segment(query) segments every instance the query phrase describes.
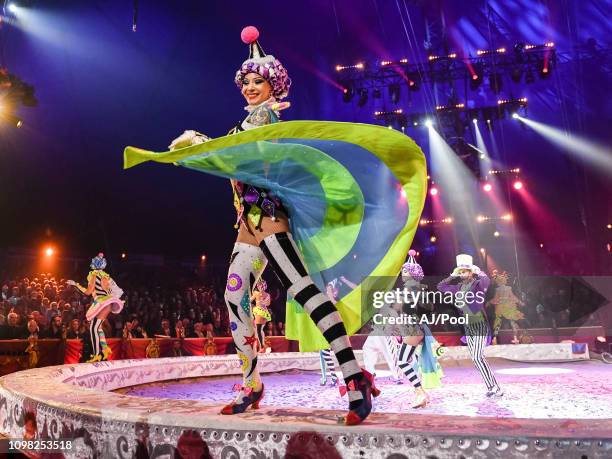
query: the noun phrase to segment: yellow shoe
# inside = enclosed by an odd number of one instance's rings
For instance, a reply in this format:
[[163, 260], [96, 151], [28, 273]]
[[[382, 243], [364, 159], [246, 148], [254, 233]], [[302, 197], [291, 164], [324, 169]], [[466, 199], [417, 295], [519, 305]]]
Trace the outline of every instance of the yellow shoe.
[[98, 354], [94, 356], [92, 355], [90, 359], [85, 362], [86, 363], [91, 363], [101, 361], [102, 357], [100, 354]]
[[112, 355], [112, 351], [110, 347], [108, 347], [102, 350], [102, 356], [101, 360], [105, 360], [104, 361], [108, 360], [109, 356]]

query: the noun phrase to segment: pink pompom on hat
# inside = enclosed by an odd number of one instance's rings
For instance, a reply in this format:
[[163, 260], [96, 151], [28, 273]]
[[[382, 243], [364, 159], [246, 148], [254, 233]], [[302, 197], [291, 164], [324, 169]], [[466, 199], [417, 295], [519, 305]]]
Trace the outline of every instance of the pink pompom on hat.
[[415, 250], [411, 249], [408, 254], [409, 255], [408, 260], [402, 267], [402, 275], [408, 275], [417, 281], [421, 281], [424, 277], [424, 272], [421, 266], [417, 263], [415, 258], [416, 254]]
[[271, 55], [266, 55], [258, 40], [259, 36], [259, 30], [253, 26], [246, 26], [241, 33], [241, 38], [244, 43], [249, 45], [249, 58], [243, 62], [240, 68], [236, 73], [235, 82], [240, 90], [242, 87], [242, 82], [245, 76], [250, 73], [256, 73], [262, 76], [265, 80], [269, 82], [272, 88], [272, 95], [277, 101], [287, 97], [291, 83], [287, 71], [277, 58]]

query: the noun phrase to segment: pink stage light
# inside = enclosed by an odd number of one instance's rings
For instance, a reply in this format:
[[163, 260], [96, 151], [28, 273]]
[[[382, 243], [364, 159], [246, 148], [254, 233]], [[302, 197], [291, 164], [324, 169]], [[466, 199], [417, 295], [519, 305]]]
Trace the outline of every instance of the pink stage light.
[[523, 188], [523, 183], [519, 180], [518, 180], [513, 183], [513, 186], [515, 190], [519, 190]]
[[482, 188], [485, 192], [489, 192], [492, 191], [492, 185], [489, 183], [485, 183]]

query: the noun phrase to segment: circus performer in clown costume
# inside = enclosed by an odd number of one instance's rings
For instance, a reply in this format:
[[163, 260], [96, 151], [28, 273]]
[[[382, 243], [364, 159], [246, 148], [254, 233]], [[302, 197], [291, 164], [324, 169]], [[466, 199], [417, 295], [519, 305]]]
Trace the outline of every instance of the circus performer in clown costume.
[[[363, 347], [363, 356], [366, 369], [373, 373], [379, 354], [383, 355], [393, 377], [397, 379], [400, 374], [406, 377], [413, 387], [415, 392], [415, 398], [411, 408], [422, 408], [426, 407], [430, 399], [425, 389], [439, 387], [442, 371], [437, 360], [438, 351], [440, 347], [426, 324], [421, 322], [417, 309], [418, 304], [410, 304], [411, 312], [404, 312], [404, 303], [393, 303], [384, 309], [384, 315], [390, 317], [399, 317], [405, 314], [412, 316], [413, 320], [410, 324], [385, 324], [381, 327], [376, 325], [366, 340]], [[415, 259], [416, 251], [410, 249], [408, 261], [402, 266], [401, 274], [402, 286], [410, 298], [410, 292], [418, 292], [427, 287], [419, 283], [425, 277], [422, 269]]]
[[301, 351], [317, 351], [331, 347], [339, 364], [349, 401], [349, 412], [343, 419], [346, 425], [360, 424], [372, 410], [372, 395], [378, 394], [371, 375], [359, 367], [348, 338], [368, 320], [371, 311], [361, 308], [361, 288], [354, 289], [334, 305], [322, 291], [326, 283], [344, 273], [360, 285], [367, 276], [386, 276], [398, 272], [416, 230], [424, 202], [426, 190], [426, 168], [424, 155], [413, 141], [400, 133], [382, 127], [362, 124], [313, 121], [279, 122], [280, 112], [290, 105], [282, 100], [287, 96], [291, 82], [284, 66], [275, 57], [265, 54], [258, 41], [259, 33], [254, 27], [246, 27], [240, 36], [249, 46], [250, 54], [237, 71], [234, 82], [245, 98], [247, 117], [226, 136], [212, 139], [195, 131], [187, 131], [172, 143], [169, 152], [159, 153], [128, 147], [124, 154], [124, 166], [128, 168], [147, 161], [174, 164], [231, 180], [237, 217], [237, 238], [231, 255], [225, 297], [230, 316], [230, 324], [243, 374], [243, 381], [234, 400], [222, 409], [222, 414], [237, 414], [259, 406], [265, 392], [257, 364], [257, 338], [251, 315], [250, 295], [268, 262], [288, 294], [286, 338], [299, 340]]
[[[424, 388], [439, 388], [442, 371], [437, 360], [438, 350], [440, 346], [433, 336], [429, 326], [421, 320], [417, 311], [417, 304], [411, 304], [411, 314], [415, 319], [414, 323], [407, 326], [407, 330], [402, 333], [401, 345], [398, 354], [398, 366], [414, 387], [416, 395], [416, 399], [412, 406], [414, 408], [424, 408], [429, 402], [429, 397]], [[408, 261], [402, 267], [401, 275], [404, 289], [409, 292], [417, 292], [422, 291], [427, 287], [420, 283], [424, 277], [423, 269], [415, 259], [416, 251], [410, 249]], [[417, 347], [420, 351], [417, 355]]]
[[524, 314], [519, 309], [519, 305], [524, 304], [514, 294], [511, 286], [507, 285], [508, 279], [508, 275], [505, 271], [500, 273], [496, 269], [492, 274], [492, 278], [496, 285], [494, 296], [489, 302], [495, 306], [495, 317], [493, 327], [493, 344], [497, 344], [497, 337], [502, 324], [503, 319], [509, 320], [514, 334], [512, 344], [519, 344], [518, 334], [519, 330], [518, 321], [525, 318]]
[[[456, 258], [457, 265], [449, 277], [442, 280], [438, 285], [438, 290], [442, 292], [449, 292], [456, 295], [460, 293], [465, 297], [463, 313], [466, 320], [465, 329], [465, 337], [469, 353], [474, 364], [480, 373], [487, 388], [486, 397], [501, 397], [504, 393], [500, 387], [494, 374], [484, 355], [484, 349], [490, 341], [490, 331], [484, 307], [485, 294], [490, 284], [490, 278], [474, 264], [472, 256], [467, 254], [459, 254]], [[465, 295], [471, 291], [471, 296]]]
[[255, 289], [252, 294], [252, 300], [255, 304], [252, 310], [258, 339], [259, 352], [268, 352], [272, 350], [265, 347], [265, 335], [264, 328], [267, 322], [271, 321], [272, 319], [270, 311], [271, 297], [267, 290], [267, 284], [264, 280], [260, 278], [257, 283]]
[[86, 318], [89, 322], [89, 329], [92, 353], [91, 358], [86, 362], [91, 362], [107, 360], [112, 353], [111, 349], [108, 346], [102, 326], [102, 324], [110, 312], [117, 314], [123, 309], [124, 303], [121, 299], [123, 292], [105, 270], [107, 262], [102, 253], [100, 253], [91, 260], [90, 266], [91, 270], [87, 277], [88, 286], [84, 287], [72, 280], [68, 280], [66, 284], [74, 286], [82, 293], [93, 297], [93, 302], [86, 313]]

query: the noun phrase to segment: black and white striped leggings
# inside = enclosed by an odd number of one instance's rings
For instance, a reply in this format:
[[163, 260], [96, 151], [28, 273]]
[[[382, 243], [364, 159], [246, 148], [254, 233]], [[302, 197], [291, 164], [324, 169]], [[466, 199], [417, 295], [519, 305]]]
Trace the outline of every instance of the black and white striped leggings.
[[[364, 376], [356, 360], [343, 322], [336, 308], [326, 295], [319, 290], [308, 273], [299, 250], [290, 233], [275, 233], [264, 238], [259, 247], [236, 241], [229, 268], [228, 281], [224, 297], [228, 308], [232, 334], [242, 366], [244, 387], [258, 388], [260, 378], [257, 369], [257, 356], [253, 346], [256, 340], [250, 308], [250, 293], [267, 261], [288, 293], [300, 304], [318, 328], [334, 353], [347, 386], [352, 381], [359, 383]], [[348, 390], [349, 408], [353, 409], [361, 403], [364, 395], [358, 390]]]
[[465, 330], [467, 345], [472, 359], [476, 367], [479, 371], [488, 389], [489, 390], [498, 385], [497, 381], [488, 363], [484, 357], [484, 352], [490, 332], [488, 325], [486, 321], [480, 321], [473, 323], [469, 323], [465, 325]]
[[418, 359], [415, 353], [417, 347], [402, 342], [398, 357], [398, 366], [408, 379], [415, 389], [422, 386], [417, 365], [418, 365]]
[[92, 351], [92, 358], [99, 354], [101, 354], [100, 332], [102, 323], [103, 321], [96, 317], [93, 317], [89, 324], [90, 338], [91, 345]]

